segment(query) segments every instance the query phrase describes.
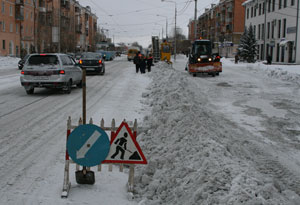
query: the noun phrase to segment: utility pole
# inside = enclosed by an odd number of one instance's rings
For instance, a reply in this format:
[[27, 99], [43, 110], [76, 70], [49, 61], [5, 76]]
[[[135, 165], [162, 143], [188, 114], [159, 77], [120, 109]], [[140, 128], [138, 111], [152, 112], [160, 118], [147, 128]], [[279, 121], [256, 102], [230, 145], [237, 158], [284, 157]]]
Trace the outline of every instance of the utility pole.
[[194, 40], [198, 39], [197, 38], [197, 0], [195, 0], [195, 5], [194, 20]]
[[177, 12], [177, 6], [175, 1], [175, 36], [174, 41], [175, 39], [174, 53], [174, 61], [176, 61], [176, 53], [177, 41], [176, 43], [177, 39], [177, 30], [176, 26]]
[[58, 16], [59, 14], [58, 19], [58, 53], [62, 52], [61, 51], [61, 1], [57, 1], [59, 2], [59, 5]]

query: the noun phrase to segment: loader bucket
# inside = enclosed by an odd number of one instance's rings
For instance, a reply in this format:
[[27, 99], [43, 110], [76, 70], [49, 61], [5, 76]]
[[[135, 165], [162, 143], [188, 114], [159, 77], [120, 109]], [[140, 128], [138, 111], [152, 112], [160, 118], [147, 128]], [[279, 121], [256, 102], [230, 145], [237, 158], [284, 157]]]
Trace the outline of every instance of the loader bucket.
[[81, 170], [77, 171], [75, 173], [76, 178], [76, 182], [79, 184], [91, 184], [91, 185], [95, 183], [95, 176], [93, 171]]

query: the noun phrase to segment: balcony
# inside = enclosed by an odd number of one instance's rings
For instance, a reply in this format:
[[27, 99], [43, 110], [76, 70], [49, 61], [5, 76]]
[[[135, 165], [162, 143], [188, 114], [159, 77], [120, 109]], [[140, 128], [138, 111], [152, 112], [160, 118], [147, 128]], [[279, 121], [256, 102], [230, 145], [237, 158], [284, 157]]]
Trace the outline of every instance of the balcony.
[[233, 22], [231, 21], [233, 20], [232, 17], [227, 17], [225, 21], [227, 23]]
[[15, 5], [20, 5], [24, 6], [24, 0], [16, 0]]
[[80, 14], [81, 12], [81, 11], [80, 7], [76, 6], [75, 8], [75, 12], [76, 14]]
[[61, 7], [66, 9], [70, 9], [70, 4], [69, 0], [61, 0]]
[[76, 24], [75, 27], [75, 31], [78, 33], [82, 33], [82, 24]]
[[24, 8], [22, 4], [16, 4], [15, 7], [15, 20], [22, 21], [24, 20]]
[[233, 7], [231, 6], [229, 7], [227, 7], [227, 12], [228, 12], [232, 13], [233, 9]]

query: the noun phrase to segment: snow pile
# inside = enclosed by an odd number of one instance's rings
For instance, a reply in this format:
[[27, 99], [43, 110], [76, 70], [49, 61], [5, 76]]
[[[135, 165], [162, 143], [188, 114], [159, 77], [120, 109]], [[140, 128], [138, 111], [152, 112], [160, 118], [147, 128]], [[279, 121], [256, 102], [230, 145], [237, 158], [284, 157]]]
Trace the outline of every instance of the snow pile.
[[222, 62], [227, 66], [235, 66], [242, 67], [246, 68], [250, 70], [254, 70], [258, 71], [259, 70], [264, 72], [267, 76], [278, 79], [291, 82], [298, 83], [300, 82], [300, 66], [298, 65], [275, 65], [277, 64], [270, 65], [266, 65], [260, 62], [253, 63], [246, 63], [240, 62], [236, 64], [230, 59], [222, 58]]
[[280, 190], [273, 180], [256, 171], [251, 163], [252, 152], [246, 148], [251, 146], [246, 131], [238, 129], [220, 115], [216, 114], [211, 106], [205, 98], [205, 93], [201, 93], [201, 88], [191, 81], [188, 75], [182, 75], [182, 72], [171, 69], [162, 64], [157, 66], [151, 74], [153, 80], [150, 91], [144, 94], [144, 103], [152, 107], [152, 114], [144, 118], [144, 127], [150, 127], [148, 131], [139, 135], [139, 142], [149, 164], [145, 166], [138, 166], [135, 179], [135, 196], [140, 205], [157, 204], [240, 204], [287, 204], [286, 202], [296, 203], [300, 198], [292, 190]]
[[15, 57], [11, 57], [7, 56], [6, 57], [0, 56], [0, 69], [8, 69], [6, 68], [17, 69], [18, 67], [18, 63], [20, 59], [20, 58]]

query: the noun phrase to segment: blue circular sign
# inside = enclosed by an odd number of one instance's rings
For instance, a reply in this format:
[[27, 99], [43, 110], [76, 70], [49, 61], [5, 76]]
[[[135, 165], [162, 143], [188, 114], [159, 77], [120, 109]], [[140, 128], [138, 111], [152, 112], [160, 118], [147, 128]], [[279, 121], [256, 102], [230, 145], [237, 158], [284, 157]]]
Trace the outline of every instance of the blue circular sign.
[[110, 142], [108, 136], [104, 130], [97, 126], [92, 124], [87, 124], [85, 125], [81, 125], [74, 129], [70, 135], [67, 142], [67, 147], [68, 153], [72, 160], [76, 163], [80, 165], [89, 167], [98, 165], [104, 160], [105, 160], [109, 152], [110, 146]]

